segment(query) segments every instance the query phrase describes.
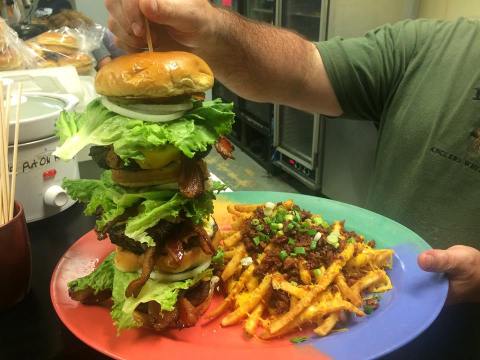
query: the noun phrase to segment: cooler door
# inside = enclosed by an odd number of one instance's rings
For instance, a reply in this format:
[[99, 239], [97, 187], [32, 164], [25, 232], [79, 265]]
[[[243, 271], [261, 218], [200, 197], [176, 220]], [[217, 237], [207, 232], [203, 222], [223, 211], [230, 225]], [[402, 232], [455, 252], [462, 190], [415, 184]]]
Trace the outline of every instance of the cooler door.
[[287, 28], [294, 30], [304, 36], [311, 41], [317, 42], [324, 38], [324, 33], [326, 29], [327, 8], [328, 4], [328, 0], [282, 0], [281, 5], [281, 26]]

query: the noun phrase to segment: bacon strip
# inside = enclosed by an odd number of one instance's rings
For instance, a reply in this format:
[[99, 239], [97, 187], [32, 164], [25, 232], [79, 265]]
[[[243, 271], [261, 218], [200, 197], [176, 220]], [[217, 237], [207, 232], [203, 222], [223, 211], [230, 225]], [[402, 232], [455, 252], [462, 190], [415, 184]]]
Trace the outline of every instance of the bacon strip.
[[152, 271], [153, 271], [155, 259], [155, 247], [149, 247], [144, 254], [144, 260], [142, 266], [142, 272], [139, 278], [132, 281], [128, 286], [125, 292], [125, 297], [137, 297], [141, 290], [143, 286], [149, 278]]
[[217, 141], [215, 144], [215, 148], [220, 155], [221, 155], [223, 159], [234, 159], [233, 155], [234, 147], [232, 143], [225, 137], [221, 136]]
[[195, 234], [197, 235], [199, 240], [199, 244], [202, 250], [205, 254], [213, 255], [215, 251], [215, 250], [212, 244], [211, 245], [211, 240], [206, 231], [203, 227], [199, 225], [195, 225], [193, 229]]
[[198, 197], [204, 193], [204, 177], [202, 169], [198, 161], [183, 156], [182, 159], [180, 173], [178, 181], [180, 193], [187, 198], [192, 199]]

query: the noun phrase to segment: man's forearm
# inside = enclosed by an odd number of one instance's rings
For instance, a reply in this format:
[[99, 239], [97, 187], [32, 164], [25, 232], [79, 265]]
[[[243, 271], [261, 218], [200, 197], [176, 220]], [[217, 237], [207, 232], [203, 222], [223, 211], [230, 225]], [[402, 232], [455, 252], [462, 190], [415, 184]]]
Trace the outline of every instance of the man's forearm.
[[251, 100], [263, 102], [274, 102], [293, 106], [307, 111], [324, 113], [328, 115], [338, 115], [340, 110], [324, 68], [318, 51], [314, 45], [293, 32], [264, 24], [247, 20], [236, 14], [223, 10], [217, 9], [213, 34], [210, 46], [203, 47], [197, 51], [200, 56], [204, 57], [214, 70], [216, 77], [229, 88], [241, 96]]

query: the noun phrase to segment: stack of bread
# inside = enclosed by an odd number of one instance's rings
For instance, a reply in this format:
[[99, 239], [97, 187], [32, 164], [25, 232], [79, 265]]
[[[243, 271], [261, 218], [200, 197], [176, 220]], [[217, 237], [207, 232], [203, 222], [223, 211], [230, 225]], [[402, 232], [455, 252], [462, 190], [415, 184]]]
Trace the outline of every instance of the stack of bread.
[[16, 70], [24, 67], [26, 58], [28, 57], [21, 53], [26, 49], [24, 45], [15, 32], [2, 20], [0, 22], [0, 71]]
[[67, 34], [62, 32], [48, 31], [27, 42], [27, 45], [37, 54], [37, 63], [38, 67], [54, 67], [71, 65], [75, 67], [79, 75], [85, 75], [91, 72], [94, 67], [94, 59], [90, 54], [82, 50], [80, 40], [72, 34]]

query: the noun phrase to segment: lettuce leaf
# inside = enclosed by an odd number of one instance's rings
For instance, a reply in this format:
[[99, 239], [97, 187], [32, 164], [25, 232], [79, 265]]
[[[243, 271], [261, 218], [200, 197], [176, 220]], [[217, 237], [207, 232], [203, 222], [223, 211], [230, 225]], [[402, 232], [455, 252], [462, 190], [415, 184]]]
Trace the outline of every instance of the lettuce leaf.
[[[212, 270], [208, 269], [195, 277], [191, 279], [168, 283], [162, 283], [149, 279], [142, 288], [139, 294], [136, 298], [133, 297], [125, 298], [121, 310], [116, 310], [115, 315], [125, 323], [125, 319], [131, 318], [133, 321], [133, 313], [137, 306], [143, 303], [147, 303], [150, 301], [155, 301], [160, 304], [161, 309], [165, 311], [173, 311], [179, 295], [179, 291], [188, 289], [193, 286], [199, 281], [204, 278], [212, 275]], [[121, 323], [117, 323], [117, 327], [121, 330]]]
[[110, 111], [103, 106], [100, 99], [94, 99], [83, 114], [68, 112], [62, 112], [56, 124], [56, 133], [60, 140], [61, 146], [56, 149], [54, 155], [65, 160], [71, 159], [88, 144], [101, 145], [112, 145], [116, 154], [127, 164], [131, 160], [144, 160], [143, 152], [168, 143], [172, 144], [182, 151], [185, 155], [191, 158], [197, 153], [206, 150], [217, 141], [218, 137], [229, 133], [234, 122], [233, 104], [222, 103], [220, 99], [195, 103], [195, 107], [181, 118], [174, 121], [163, 123], [154, 123], [128, 118], [117, 114]]
[[136, 322], [133, 317], [134, 310], [142, 303], [146, 303], [150, 301], [155, 301], [159, 303], [162, 310], [169, 311], [173, 310], [177, 301], [180, 290], [185, 290], [193, 286], [202, 279], [208, 276], [212, 276], [212, 270], [208, 269], [191, 279], [169, 283], [162, 283], [149, 279], [144, 286], [137, 297], [126, 298], [125, 293], [126, 289], [131, 282], [138, 278], [139, 274], [135, 272], [123, 272], [117, 269], [114, 264], [115, 252], [111, 252], [104, 260], [92, 273], [84, 277], [68, 282], [68, 288], [77, 291], [90, 287], [94, 289], [95, 293], [107, 289], [112, 289], [112, 298], [113, 304], [111, 310], [111, 316], [114, 323], [118, 330], [138, 327], [142, 326]]
[[126, 289], [130, 283], [132, 281], [138, 278], [138, 273], [130, 272], [124, 272], [117, 270], [114, 266], [114, 277], [112, 293], [112, 298], [113, 304], [111, 310], [111, 316], [114, 323], [118, 330], [119, 331], [123, 329], [139, 327], [142, 325], [137, 323], [136, 322], [133, 317], [133, 313], [127, 313], [122, 310], [126, 299], [125, 294]]
[[[97, 215], [96, 227], [98, 231], [102, 231], [107, 225], [123, 214], [129, 207], [138, 206], [138, 213], [126, 220], [125, 236], [151, 247], [155, 245], [154, 239], [147, 233], [148, 229], [157, 225], [160, 220], [177, 217], [181, 211], [196, 224], [203, 223], [213, 211], [213, 202], [215, 196], [212, 190], [207, 191], [197, 199], [187, 199], [175, 190], [162, 190], [155, 186], [140, 188], [124, 188], [114, 184], [111, 178], [111, 171], [105, 171], [100, 180], [79, 179], [75, 180], [64, 179], [63, 186], [71, 198], [88, 204], [83, 212], [88, 216]], [[215, 184], [214, 189], [220, 189]]]
[[115, 253], [110, 253], [104, 260], [93, 272], [86, 276], [73, 280], [68, 283], [68, 288], [74, 291], [82, 290], [88, 287], [94, 289], [94, 293], [96, 294], [101, 291], [113, 288], [114, 274], [114, 266], [113, 262]]

